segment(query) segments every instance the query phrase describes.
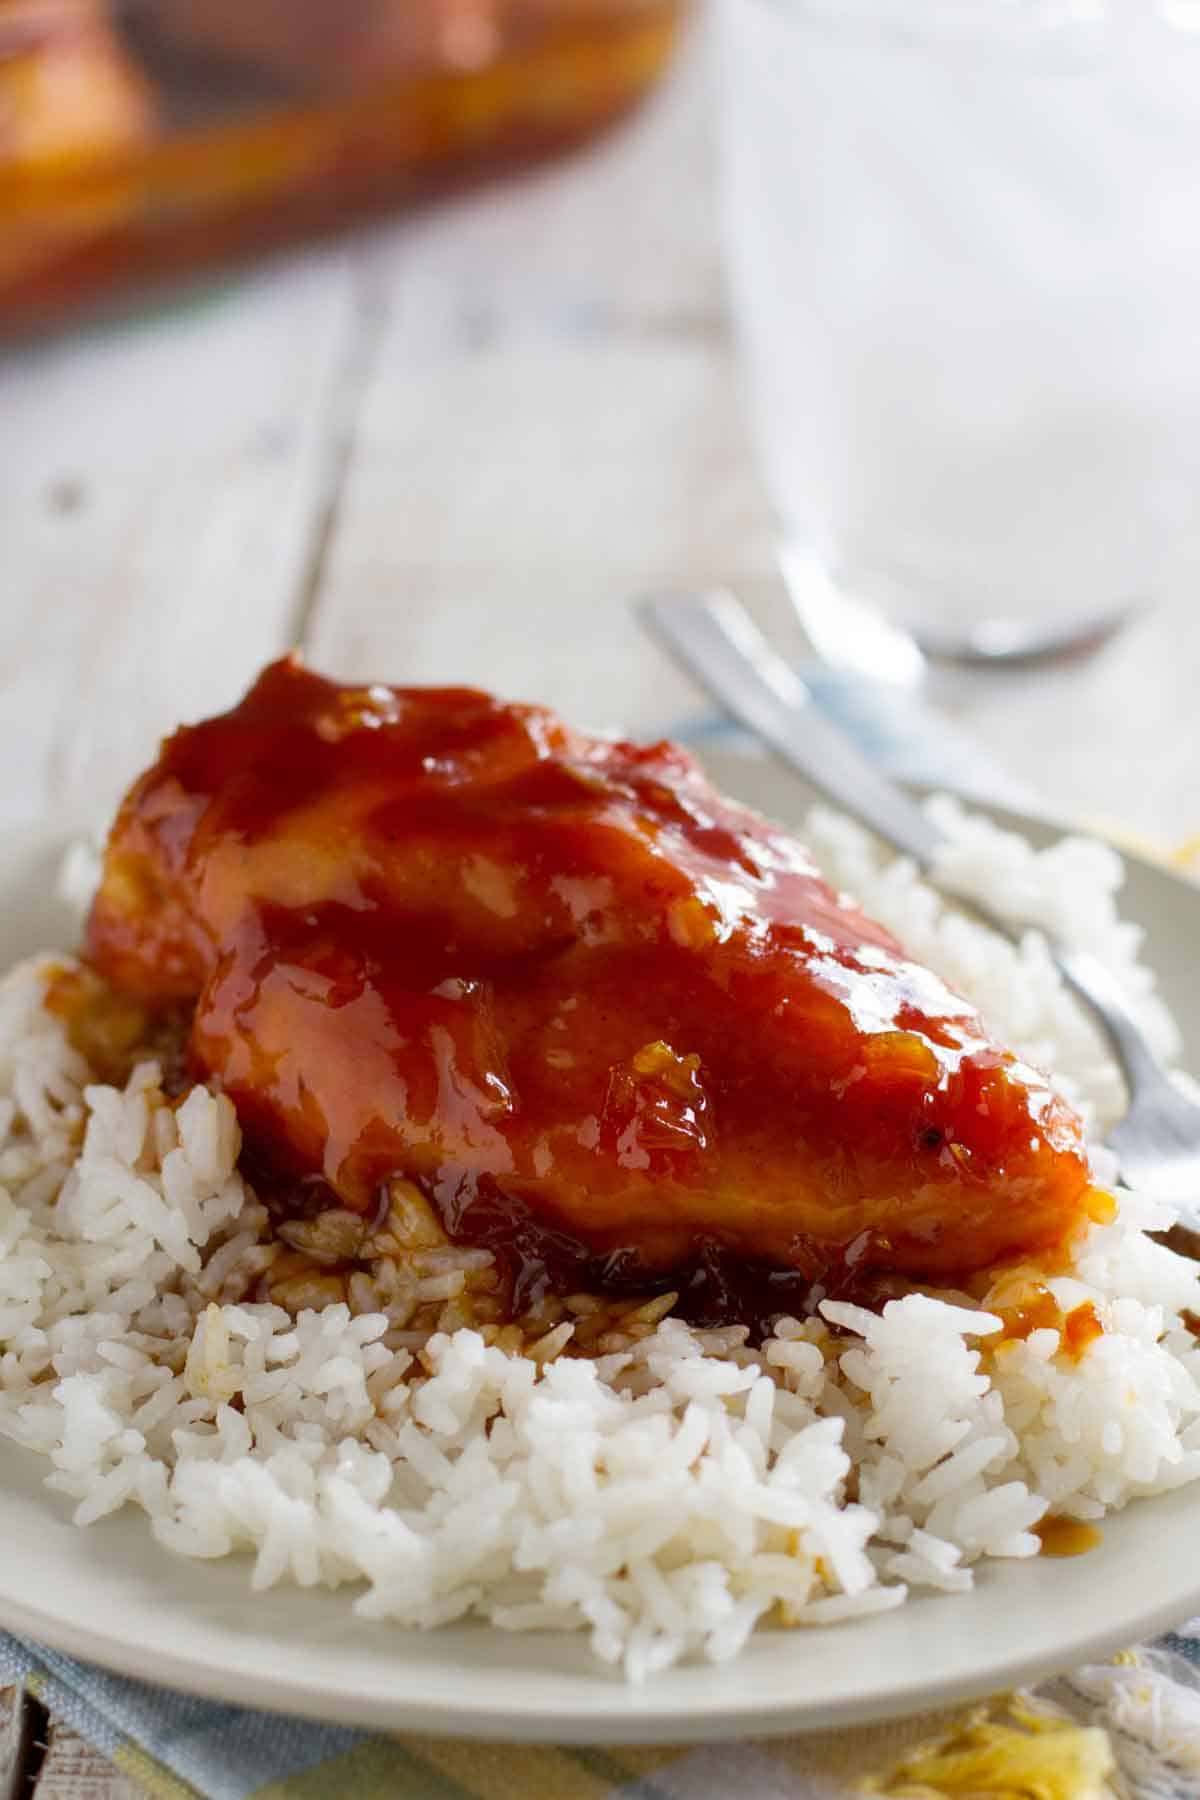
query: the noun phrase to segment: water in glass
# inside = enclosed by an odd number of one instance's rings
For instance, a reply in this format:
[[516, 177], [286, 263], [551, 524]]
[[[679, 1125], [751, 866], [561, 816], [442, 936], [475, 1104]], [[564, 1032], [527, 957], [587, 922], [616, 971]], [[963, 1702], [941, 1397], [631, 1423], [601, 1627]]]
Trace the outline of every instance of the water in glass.
[[1185, 590], [1200, 572], [1200, 0], [723, 0], [719, 43], [728, 267], [754, 429], [785, 534], [817, 558], [838, 587], [934, 630], [991, 620], [1001, 635], [1015, 620], [1040, 621]]

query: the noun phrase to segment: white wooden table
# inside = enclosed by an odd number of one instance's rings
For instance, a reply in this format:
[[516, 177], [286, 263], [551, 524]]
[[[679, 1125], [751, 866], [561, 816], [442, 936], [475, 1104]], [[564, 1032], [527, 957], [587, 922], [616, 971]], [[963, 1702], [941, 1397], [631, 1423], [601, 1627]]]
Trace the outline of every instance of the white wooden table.
[[[521, 180], [234, 277], [178, 307], [26, 346], [0, 359], [0, 822], [107, 804], [171, 724], [228, 705], [264, 660], [295, 642], [325, 671], [399, 681], [466, 680], [557, 705], [580, 722], [658, 729], [696, 712], [696, 695], [640, 637], [626, 606], [631, 593], [656, 581], [734, 580], [783, 632], [788, 612], [774, 585], [771, 525], [741, 428], [719, 276], [703, 46], [694, 42], [668, 88], [632, 122], [589, 151]], [[1067, 814], [1107, 815], [1168, 838], [1200, 827], [1200, 734], [1195, 725], [1200, 633], [1194, 605], [1155, 614], [1086, 669], [1004, 680], [967, 697], [972, 729]]]
[[[263, 661], [296, 643], [327, 673], [401, 681], [468, 681], [555, 704], [579, 722], [658, 730], [696, 715], [698, 696], [639, 635], [626, 602], [649, 584], [722, 580], [736, 583], [786, 644], [796, 637], [774, 577], [771, 523], [741, 428], [719, 276], [703, 46], [694, 42], [662, 95], [602, 145], [520, 181], [290, 257], [158, 313], [63, 335], [0, 357], [0, 826], [52, 812], [102, 814], [172, 724], [229, 705]], [[975, 733], [1064, 814], [1107, 817], [1166, 840], [1200, 829], [1200, 734], [1196, 722], [1200, 619], [1189, 597], [1150, 616], [1088, 667], [972, 686], [958, 701]], [[85, 1756], [77, 1773], [90, 1794], [97, 1765]]]

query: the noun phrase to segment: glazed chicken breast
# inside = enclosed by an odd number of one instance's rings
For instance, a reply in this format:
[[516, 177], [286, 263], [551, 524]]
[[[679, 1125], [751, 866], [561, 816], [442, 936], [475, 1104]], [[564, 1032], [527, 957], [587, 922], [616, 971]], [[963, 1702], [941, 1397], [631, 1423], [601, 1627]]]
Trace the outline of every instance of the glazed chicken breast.
[[126, 797], [113, 828], [87, 934], [87, 954], [107, 979], [149, 1007], [192, 1006], [188, 1050], [192, 1068], [235, 1101], [253, 1168], [286, 1209], [318, 1181], [354, 1212], [371, 1213], [395, 1177], [416, 1182], [456, 1241], [484, 1242], [576, 1286], [689, 1275], [714, 1258], [823, 1282], [847, 1266], [946, 1280], [1067, 1241], [1085, 1219], [1090, 1184], [1078, 1121], [1041, 1075], [993, 1040], [975, 1009], [827, 884], [795, 838], [717, 794], [683, 751], [586, 737], [547, 712], [469, 690], [335, 686], [289, 659], [270, 666], [231, 713], [176, 733]]

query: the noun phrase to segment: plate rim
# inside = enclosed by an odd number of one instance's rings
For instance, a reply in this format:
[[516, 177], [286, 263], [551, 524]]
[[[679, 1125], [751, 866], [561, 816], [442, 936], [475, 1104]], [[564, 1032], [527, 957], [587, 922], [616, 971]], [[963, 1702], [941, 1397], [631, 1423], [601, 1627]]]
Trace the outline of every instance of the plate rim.
[[[1053, 1639], [1049, 1648], [1032, 1642], [1026, 1651], [985, 1656], [964, 1673], [902, 1679], [885, 1689], [783, 1703], [770, 1698], [759, 1707], [735, 1696], [727, 1705], [709, 1693], [701, 1706], [655, 1701], [655, 1679], [635, 1690], [604, 1665], [596, 1664], [596, 1704], [538, 1697], [531, 1682], [529, 1700], [488, 1702], [473, 1691], [463, 1700], [406, 1699], [403, 1693], [359, 1692], [323, 1685], [314, 1674], [266, 1664], [253, 1675], [221, 1664], [216, 1656], [123, 1635], [118, 1613], [111, 1624], [70, 1617], [8, 1593], [0, 1569], [0, 1626], [64, 1654], [82, 1658], [110, 1671], [219, 1702], [360, 1727], [507, 1742], [580, 1744], [714, 1742], [744, 1736], [796, 1735], [905, 1716], [1017, 1686], [1158, 1634], [1200, 1610], [1200, 1568], [1193, 1582], [1170, 1600]], [[63, 847], [79, 834], [64, 822], [46, 821], [0, 830], [0, 871]], [[69, 1519], [69, 1503], [40, 1485], [44, 1459], [5, 1442], [0, 1447], [0, 1507], [5, 1495], [4, 1464], [11, 1455], [36, 1474], [40, 1499]], [[1138, 1510], [1174, 1500], [1200, 1531], [1200, 1483], [1131, 1504]], [[1115, 844], [1121, 856], [1176, 887], [1200, 907], [1200, 890], [1168, 870]], [[1005, 823], [1071, 831], [1048, 815], [984, 807]], [[132, 1525], [143, 1534], [147, 1556], [167, 1556], [140, 1517]], [[928, 1597], [919, 1592], [900, 1611], [920, 1625], [920, 1606]], [[986, 1575], [1001, 1582], [1010, 1564], [986, 1564]], [[785, 1642], [819, 1643], [821, 1636], [789, 1633]], [[713, 746], [715, 761], [730, 767], [730, 751]], [[482, 1620], [466, 1628], [504, 1637]], [[711, 1678], [714, 1665], [688, 1664], [688, 1668]], [[970, 1595], [950, 1598], [956, 1606], [970, 1605]], [[246, 1580], [247, 1605], [256, 1603]]]
[[[1133, 1625], [1101, 1629], [1056, 1645], [1053, 1651], [1004, 1658], [969, 1675], [908, 1683], [883, 1695], [854, 1696], [816, 1703], [797, 1701], [793, 1707], [770, 1705], [683, 1712], [665, 1707], [629, 1709], [627, 1684], [609, 1671], [605, 1676], [613, 1704], [604, 1712], [573, 1712], [570, 1707], [515, 1709], [472, 1702], [467, 1707], [323, 1690], [308, 1678], [285, 1677], [266, 1672], [235, 1694], [215, 1665], [76, 1626], [0, 1598], [0, 1628], [115, 1674], [220, 1704], [370, 1731], [418, 1731], [428, 1736], [517, 1745], [551, 1743], [575, 1746], [724, 1743], [735, 1739], [800, 1736], [911, 1717], [1029, 1685], [1090, 1660], [1105, 1658], [1142, 1640], [1162, 1635], [1200, 1609], [1200, 1576], [1183, 1605], [1160, 1605]], [[494, 1629], [481, 1620], [471, 1624], [481, 1632]]]

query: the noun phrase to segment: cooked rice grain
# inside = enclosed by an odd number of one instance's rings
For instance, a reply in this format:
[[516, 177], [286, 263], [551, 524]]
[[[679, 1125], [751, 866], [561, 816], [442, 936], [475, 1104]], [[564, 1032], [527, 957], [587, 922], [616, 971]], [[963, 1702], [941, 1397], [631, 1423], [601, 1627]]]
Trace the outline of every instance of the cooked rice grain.
[[[25, 963], [0, 983], [0, 1433], [49, 1459], [48, 1485], [72, 1499], [81, 1525], [128, 1504], [142, 1508], [159, 1543], [184, 1556], [250, 1554], [252, 1587], [351, 1583], [358, 1613], [421, 1627], [476, 1613], [505, 1630], [587, 1629], [595, 1653], [637, 1681], [685, 1656], [731, 1657], [759, 1624], [819, 1626], [901, 1605], [911, 1587], [962, 1592], [981, 1558], [1033, 1556], [1046, 1511], [1087, 1520], [1200, 1475], [1200, 1352], [1181, 1315], [1200, 1312], [1197, 1268], [1145, 1235], [1169, 1222], [1167, 1211], [1125, 1194], [1117, 1219], [1093, 1227], [1070, 1275], [1040, 1276], [1062, 1312], [1092, 1303], [1105, 1331], [1075, 1359], [1050, 1327], [1006, 1340], [995, 1307], [1011, 1300], [1013, 1272], [978, 1297], [912, 1293], [876, 1313], [828, 1303], [819, 1319], [782, 1321], [758, 1351], [742, 1327], [694, 1331], [669, 1316], [673, 1295], [619, 1306], [592, 1295], [551, 1296], [522, 1322], [505, 1322], [498, 1274], [487, 1252], [453, 1247], [418, 1189], [395, 1182], [386, 1216], [367, 1224], [337, 1209], [279, 1229], [238, 1174], [238, 1126], [229, 1102], [201, 1087], [172, 1099], [153, 1060], [135, 1062], [122, 1087], [100, 1084], [43, 995], [67, 964], [60, 957]], [[1057, 1070], [1094, 1123], [1120, 1109], [1120, 1082], [1110, 1057], [1055, 978], [1036, 936], [1016, 950], [944, 906], [904, 863], [887, 863], [863, 833], [825, 813], [811, 827], [833, 875], [925, 959], [973, 994], [1016, 1047]], [[958, 874], [1099, 952], [1130, 989], [1164, 1050], [1174, 1030], [1136, 962], [1136, 935], [1115, 916], [1114, 867], [1101, 853], [1064, 845], [1043, 854], [952, 812]]]

